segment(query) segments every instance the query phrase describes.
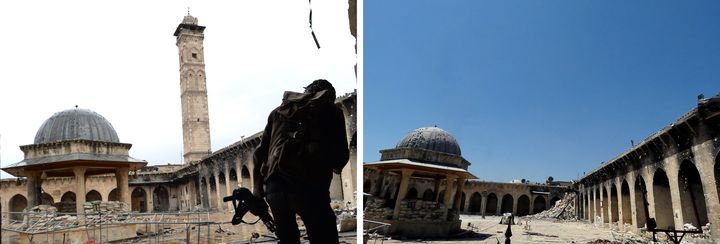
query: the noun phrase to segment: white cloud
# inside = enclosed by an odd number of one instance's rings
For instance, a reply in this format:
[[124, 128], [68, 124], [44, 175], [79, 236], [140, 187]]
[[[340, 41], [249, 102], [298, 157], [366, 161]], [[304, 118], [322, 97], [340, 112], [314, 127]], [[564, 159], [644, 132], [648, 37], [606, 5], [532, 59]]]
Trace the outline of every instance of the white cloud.
[[18, 146], [32, 143], [37, 129], [53, 113], [77, 106], [98, 112], [113, 124], [122, 142], [132, 143], [131, 155], [154, 164], [181, 163], [182, 143], [177, 49], [172, 34], [190, 5], [191, 14], [199, 19], [199, 24], [205, 26], [205, 51], [212, 147], [214, 151], [237, 141], [243, 135], [247, 136], [262, 130], [269, 111], [278, 105], [284, 90], [301, 91], [303, 86], [318, 78], [325, 78], [333, 82], [339, 94], [351, 92], [356, 86], [353, 67], [355, 63], [354, 39], [349, 33], [346, 1], [313, 0], [313, 26], [322, 48], [316, 49], [309, 29], [308, 16], [310, 5], [303, 1], [258, 1], [199, 1], [190, 3], [171, 1], [9, 1], [0, 3], [0, 19], [4, 24], [0, 46], [4, 47], [0, 60], [0, 159], [3, 167], [22, 160], [23, 156]]

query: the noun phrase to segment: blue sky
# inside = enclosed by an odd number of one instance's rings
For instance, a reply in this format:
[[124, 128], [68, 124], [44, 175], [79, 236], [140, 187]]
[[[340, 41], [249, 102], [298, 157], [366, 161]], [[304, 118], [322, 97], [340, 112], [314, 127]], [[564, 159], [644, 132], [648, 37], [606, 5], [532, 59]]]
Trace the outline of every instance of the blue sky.
[[703, 93], [708, 97], [720, 93], [720, 1], [441, 1], [368, 1], [364, 2], [364, 162], [379, 161], [379, 150], [393, 147], [403, 135], [416, 128], [436, 125], [452, 133], [459, 142], [464, 157], [471, 162], [470, 171], [482, 180], [503, 181], [523, 178], [542, 183], [549, 175], [558, 180], [575, 179], [631, 147], [630, 139], [638, 142], [678, 118], [697, 104], [697, 95]]

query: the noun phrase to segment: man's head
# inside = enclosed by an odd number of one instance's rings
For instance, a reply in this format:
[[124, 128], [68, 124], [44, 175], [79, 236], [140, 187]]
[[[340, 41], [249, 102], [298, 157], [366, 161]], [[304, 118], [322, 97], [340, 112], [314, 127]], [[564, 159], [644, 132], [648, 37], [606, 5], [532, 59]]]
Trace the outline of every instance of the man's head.
[[304, 87], [305, 89], [304, 93], [313, 93], [318, 92], [324, 90], [329, 90], [326, 92], [333, 97], [333, 100], [335, 98], [336, 94], [335, 95], [335, 90], [331, 83], [329, 81], [322, 79], [318, 79], [309, 84], [308, 86]]

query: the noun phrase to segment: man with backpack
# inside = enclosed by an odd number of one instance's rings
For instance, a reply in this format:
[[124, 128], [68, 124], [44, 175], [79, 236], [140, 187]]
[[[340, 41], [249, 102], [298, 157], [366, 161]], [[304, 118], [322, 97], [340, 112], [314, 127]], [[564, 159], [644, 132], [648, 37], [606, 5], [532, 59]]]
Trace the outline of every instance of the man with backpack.
[[300, 236], [296, 220], [296, 214], [300, 216], [306, 228], [308, 237], [311, 243], [338, 243], [338, 235], [336, 227], [336, 217], [330, 206], [329, 188], [334, 172], [339, 174], [349, 159], [349, 153], [343, 113], [335, 104], [335, 90], [329, 81], [320, 79], [314, 81], [306, 87], [304, 93], [285, 91], [281, 105], [270, 113], [260, 144], [254, 155], [254, 185], [253, 194], [260, 198], [265, 197], [273, 214], [277, 227], [276, 235], [282, 244], [293, 243], [300, 243]]

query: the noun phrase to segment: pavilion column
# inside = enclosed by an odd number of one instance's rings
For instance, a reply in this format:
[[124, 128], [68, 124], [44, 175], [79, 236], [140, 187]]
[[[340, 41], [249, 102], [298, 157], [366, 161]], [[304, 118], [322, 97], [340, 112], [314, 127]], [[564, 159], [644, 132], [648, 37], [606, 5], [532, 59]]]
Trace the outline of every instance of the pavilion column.
[[435, 181], [435, 185], [434, 190], [435, 190], [434, 195], [434, 200], [436, 203], [439, 202], [440, 194], [439, 196], [440, 191], [440, 187], [442, 180], [439, 179]]
[[226, 208], [224, 208], [224, 204], [222, 201], [223, 196], [221, 196], [220, 186], [219, 176], [220, 178], [219, 172], [216, 170], [215, 169], [213, 173], [214, 177], [216, 186], [216, 202], [218, 210], [218, 211], [222, 211]]
[[446, 182], [446, 186], [444, 198], [444, 202], [442, 220], [445, 221], [447, 220], [448, 211], [452, 193], [452, 187], [454, 180], [458, 177], [454, 175], [447, 175]]
[[129, 206], [131, 206], [131, 198], [129, 190], [129, 168], [117, 168], [115, 172], [117, 192], [119, 200], [125, 203]]
[[385, 171], [379, 171], [379, 176], [376, 181], [375, 190], [375, 191], [371, 193], [371, 194], [375, 196], [382, 197], [381, 195], [382, 193], [382, 189], [384, 185], [385, 179], [386, 178], [384, 172]]
[[411, 174], [412, 176], [413, 170], [411, 169], [402, 169], [402, 177], [400, 185], [398, 194], [396, 197], [396, 201], [393, 214], [393, 220], [398, 220], [399, 215], [400, 211], [400, 204], [402, 200], [404, 200], [405, 197], [408, 190], [409, 181]]
[[[462, 199], [462, 190], [463, 190], [466, 179], [462, 178], [461, 177], [458, 181], [458, 184], [456, 190], [455, 199], [453, 208], [459, 211], [457, 212], [459, 213], [460, 211], [460, 207]], [[468, 199], [470, 198], [468, 197], [467, 197]]]
[[[233, 189], [234, 191], [230, 178], [230, 168], [231, 168], [229, 163], [225, 163], [225, 176], [224, 174], [226, 185], [226, 194], [229, 195], [227, 196], [232, 195]], [[226, 202], [228, 209], [233, 209], [233, 207], [232, 202]]]
[[517, 216], [517, 208], [519, 200], [519, 197], [513, 196], [513, 203], [512, 212], [513, 216]]
[[85, 183], [86, 177], [85, 179], [86, 168], [82, 167], [74, 167], [73, 170], [76, 180], [75, 184], [76, 206], [76, 212], [80, 225], [84, 225], [85, 223], [84, 206], [86, 194], [86, 190]]
[[41, 204], [41, 173], [33, 171], [27, 174], [27, 198], [28, 200], [27, 207], [30, 208]]

